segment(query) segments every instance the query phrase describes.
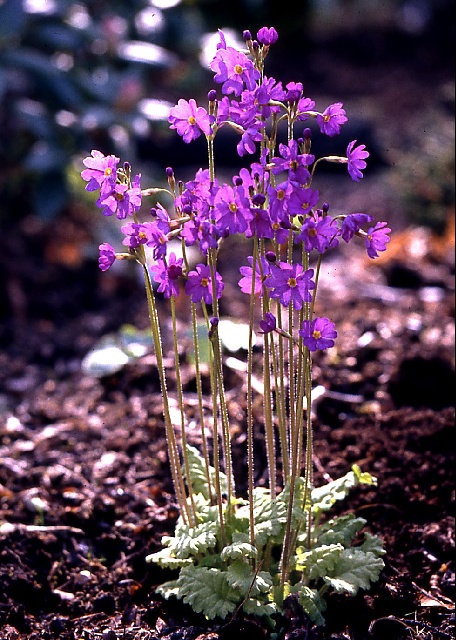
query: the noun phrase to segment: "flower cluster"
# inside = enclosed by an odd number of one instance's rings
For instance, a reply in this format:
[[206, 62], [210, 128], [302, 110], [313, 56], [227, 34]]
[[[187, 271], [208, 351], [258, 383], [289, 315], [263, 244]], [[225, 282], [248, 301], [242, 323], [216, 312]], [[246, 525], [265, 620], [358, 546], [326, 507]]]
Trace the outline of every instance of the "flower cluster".
[[[91, 157], [85, 159], [82, 176], [88, 183], [85, 189], [101, 191], [97, 203], [104, 215], [116, 215], [120, 220], [130, 216], [135, 220], [123, 225], [124, 243], [133, 252], [141, 243], [151, 247], [157, 263], [152, 269], [165, 297], [179, 294], [178, 279], [185, 278], [184, 292], [195, 302], [212, 303], [212, 295], [221, 296], [223, 284], [220, 274], [210, 271], [206, 263], [198, 264], [194, 270], [186, 273], [181, 264], [177, 270], [175, 257], [166, 257], [172, 217], [174, 238], [177, 220], [180, 235], [186, 246], [197, 244], [205, 260], [224, 238], [238, 234], [267, 241], [278, 251], [282, 245], [292, 242], [309, 254], [313, 252], [320, 255], [337, 246], [341, 238], [347, 243], [355, 236], [363, 237], [368, 256], [374, 258], [387, 247], [390, 229], [384, 221], [373, 224], [373, 218], [365, 213], [331, 216], [326, 202], [319, 205], [320, 193], [312, 185], [315, 168], [321, 160], [347, 164], [349, 176], [355, 181], [361, 181], [369, 152], [354, 139], [347, 145], [346, 157], [332, 156], [317, 159], [310, 153], [312, 132], [307, 126], [301, 136], [275, 146], [279, 121], [287, 119], [289, 132], [293, 125], [314, 119], [321, 133], [331, 137], [337, 135], [348, 118], [341, 102], [327, 106], [323, 111], [316, 111], [314, 101], [304, 96], [302, 83], [289, 82], [286, 86], [263, 73], [264, 56], [277, 39], [276, 29], [264, 27], [258, 31], [257, 40], [253, 40], [249, 31], [244, 32], [247, 51], [239, 51], [227, 45], [222, 31], [216, 54], [210, 66], [215, 73], [214, 81], [221, 85], [222, 98], [218, 100], [215, 89], [210, 91], [208, 109], [198, 105], [194, 99], [180, 101], [170, 112], [169, 124], [187, 144], [203, 134], [211, 143], [221, 127], [230, 126], [241, 135], [237, 148], [239, 155], [252, 154], [261, 143], [260, 160], [233, 177], [232, 184], [220, 183], [209, 170], [199, 170], [194, 179], [173, 193], [174, 211], [173, 217], [160, 205], [151, 211], [155, 221], [138, 222], [136, 216], [141, 206], [140, 175], [131, 180], [129, 164], [118, 170], [119, 158], [93, 151]], [[296, 310], [312, 300], [313, 272], [298, 263], [278, 262], [272, 265], [263, 258], [257, 260], [254, 294], [268, 293], [269, 297], [287, 308], [291, 302]], [[100, 269], [107, 270], [115, 260], [116, 253], [109, 244], [100, 245]], [[241, 267], [240, 287], [246, 294], [252, 292], [251, 267]], [[309, 349], [330, 347], [333, 340], [307, 339]], [[309, 318], [304, 331], [311, 335]]]

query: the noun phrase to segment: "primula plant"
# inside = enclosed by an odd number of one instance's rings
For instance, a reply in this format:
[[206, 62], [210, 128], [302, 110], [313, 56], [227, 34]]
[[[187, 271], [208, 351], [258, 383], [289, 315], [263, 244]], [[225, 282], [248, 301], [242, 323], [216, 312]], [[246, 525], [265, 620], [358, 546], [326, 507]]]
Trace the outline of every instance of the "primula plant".
[[[274, 28], [259, 29], [256, 39], [244, 31], [245, 51], [227, 45], [223, 32], [211, 67], [222, 96], [211, 88], [206, 106], [182, 99], [170, 110], [169, 123], [187, 144], [204, 135], [207, 141], [208, 167], [197, 171], [194, 179], [184, 184], [175, 177], [172, 167], [165, 169], [169, 188], [144, 188], [128, 163], [94, 150], [84, 161], [86, 190], [99, 192], [97, 203], [103, 214], [123, 220], [123, 253], [106, 243], [100, 245], [99, 267], [104, 272], [117, 260], [135, 260], [143, 270], [150, 322], [161, 389], [170, 468], [180, 512], [174, 535], [162, 537], [163, 548], [147, 559], [176, 572], [176, 578], [158, 587], [164, 598], [178, 597], [211, 620], [239, 613], [263, 616], [271, 625], [292, 593], [313, 623], [324, 624], [325, 594], [329, 589], [353, 595], [377, 580], [383, 565], [381, 540], [363, 531], [365, 520], [350, 513], [333, 519], [325, 513], [359, 483], [374, 485], [375, 478], [355, 465], [344, 477], [315, 488], [312, 465], [312, 354], [333, 347], [338, 333], [332, 320], [314, 315], [322, 257], [340, 243], [361, 238], [371, 259], [386, 248], [390, 230], [385, 222], [374, 222], [369, 213], [330, 213], [313, 181], [320, 162], [344, 163], [352, 180], [361, 181], [369, 152], [354, 139], [347, 147], [346, 156], [317, 157], [313, 152], [311, 121], [319, 133], [333, 138], [348, 119], [342, 103], [334, 103], [320, 112], [298, 82], [283, 83], [265, 75], [264, 62], [278, 36]], [[219, 251], [231, 236], [239, 237], [235, 250], [248, 252], [240, 269], [239, 286], [249, 304], [246, 379], [246, 478], [235, 478], [230, 435], [230, 418], [225, 385], [219, 311], [225, 285], [218, 264]], [[188, 297], [202, 451], [188, 444], [185, 396], [181, 373], [176, 298]], [[241, 157], [257, 157], [226, 184], [219, 181], [215, 172], [214, 140], [222, 127], [231, 127], [239, 136], [237, 151]], [[172, 406], [161, 336], [161, 322], [172, 318], [174, 353]], [[254, 470], [254, 432], [263, 429], [268, 477], [268, 486], [256, 486]], [[204, 391], [201, 350], [201, 323], [209, 340], [209, 403]], [[165, 195], [173, 204], [167, 208], [155, 200], [147, 220], [141, 213], [145, 198]], [[262, 374], [263, 412], [260, 418], [254, 404], [258, 375]], [[174, 427], [170, 409], [176, 402], [181, 414], [179, 436]], [[257, 337], [262, 344], [260, 373], [254, 357]], [[198, 260], [190, 259], [190, 247], [198, 252]], [[159, 296], [168, 301], [157, 305]]]

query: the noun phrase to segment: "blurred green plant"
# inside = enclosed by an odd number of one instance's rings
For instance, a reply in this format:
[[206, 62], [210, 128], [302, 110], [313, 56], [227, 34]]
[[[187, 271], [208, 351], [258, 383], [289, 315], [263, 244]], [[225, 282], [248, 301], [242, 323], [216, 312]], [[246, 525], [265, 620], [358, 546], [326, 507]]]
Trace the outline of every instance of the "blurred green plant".
[[[0, 177], [0, 224], [9, 223], [31, 212], [44, 219], [52, 218], [66, 206], [70, 189], [66, 175], [72, 157], [87, 147], [100, 147], [110, 152], [133, 152], [132, 145], [136, 136], [150, 134], [150, 127], [163, 127], [168, 132], [166, 121], [169, 107], [166, 101], [166, 87], [170, 85], [179, 67], [178, 45], [173, 40], [173, 52], [167, 47], [169, 14], [142, 0], [118, 0], [114, 3], [106, 0], [7, 0], [0, 3], [0, 158], [2, 169]], [[189, 30], [197, 42], [200, 31], [191, 28], [192, 14], [187, 12], [181, 42], [189, 49]], [[161, 95], [153, 100], [154, 87], [159, 87]]]

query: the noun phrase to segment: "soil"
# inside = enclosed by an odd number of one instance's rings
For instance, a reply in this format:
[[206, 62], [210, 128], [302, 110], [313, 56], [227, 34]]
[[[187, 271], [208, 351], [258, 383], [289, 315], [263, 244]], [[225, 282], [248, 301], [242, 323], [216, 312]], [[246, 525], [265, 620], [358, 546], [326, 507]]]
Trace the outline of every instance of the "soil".
[[[47, 225], [31, 215], [1, 235], [6, 249], [0, 256], [0, 604], [0, 639], [5, 640], [231, 640], [253, 640], [271, 637], [259, 621], [238, 615], [226, 621], [209, 622], [178, 601], [163, 601], [153, 590], [171, 575], [145, 562], [146, 555], [160, 548], [161, 536], [171, 534], [178, 514], [167, 463], [159, 389], [149, 353], [102, 379], [86, 374], [80, 362], [98, 340], [129, 322], [141, 330], [147, 327], [145, 293], [127, 268], [101, 274], [94, 259], [85, 257], [84, 248], [93, 241], [84, 208], [75, 206], [57, 221]], [[315, 404], [315, 484], [346, 474], [354, 463], [378, 477], [377, 487], [356, 489], [341, 508], [366, 518], [369, 530], [384, 539], [386, 565], [377, 584], [353, 598], [334, 594], [329, 597], [325, 628], [312, 626], [291, 601], [276, 626], [281, 640], [446, 640], [454, 637], [454, 228], [450, 211], [445, 234], [435, 237], [426, 226], [405, 227], [396, 233], [386, 254], [373, 263], [366, 260], [363, 249], [337, 250], [330, 257], [321, 282], [320, 311], [335, 320], [339, 333], [337, 358], [317, 355], [313, 375], [322, 392]], [[246, 359], [243, 350], [225, 354], [233, 422], [233, 445], [240, 461], [244, 452], [243, 383], [233, 361]], [[386, 174], [378, 173], [361, 192], [381, 212], [397, 202], [391, 189], [378, 193]], [[245, 317], [245, 304], [236, 289], [234, 268], [222, 314], [239, 318]], [[396, 140], [401, 128], [384, 127], [385, 139]], [[221, 258], [234, 267], [238, 255], [232, 249]], [[263, 462], [260, 457], [256, 464], [260, 482]], [[358, 202], [349, 201], [348, 209], [356, 211]], [[402, 106], [405, 111], [412, 104], [404, 98]], [[190, 441], [198, 444], [197, 435], [190, 433]], [[191, 385], [191, 373], [183, 377]]]

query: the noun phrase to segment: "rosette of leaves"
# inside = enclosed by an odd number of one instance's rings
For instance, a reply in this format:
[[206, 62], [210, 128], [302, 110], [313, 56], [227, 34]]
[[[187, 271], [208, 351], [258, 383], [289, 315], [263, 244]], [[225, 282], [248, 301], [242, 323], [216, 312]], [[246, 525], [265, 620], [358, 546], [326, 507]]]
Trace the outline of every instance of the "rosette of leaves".
[[[345, 498], [353, 488], [360, 484], [374, 485], [377, 479], [355, 466], [344, 476], [311, 491], [310, 504], [304, 504], [304, 478], [299, 478], [296, 483], [292, 528], [296, 533], [289, 576], [284, 583], [281, 574], [280, 559], [285, 533], [289, 495], [288, 485], [277, 497], [272, 497], [268, 489], [257, 487], [254, 491], [255, 546], [250, 543], [249, 530], [249, 503], [239, 498], [226, 505], [227, 527], [224, 541], [218, 522], [217, 506], [211, 504], [205, 481], [205, 462], [196, 449], [188, 447], [193, 490], [198, 522], [196, 526], [191, 527], [178, 520], [174, 536], [162, 537], [163, 549], [148, 556], [147, 560], [168, 569], [177, 569], [178, 577], [158, 587], [157, 592], [167, 599], [173, 597], [179, 598], [209, 619], [224, 618], [242, 608], [245, 614], [263, 616], [270, 625], [274, 626], [274, 615], [281, 612], [285, 598], [296, 593], [300, 604], [310, 619], [318, 625], [324, 624], [325, 594], [329, 589], [355, 596], [360, 589], [368, 589], [371, 583], [377, 580], [384, 565], [382, 558], [384, 552], [380, 538], [365, 532], [363, 541], [359, 543], [360, 533], [367, 521], [350, 513], [329, 520], [322, 517], [336, 502]], [[306, 524], [310, 506], [312, 515], [312, 528], [310, 537]], [[227, 483], [222, 473], [221, 482]]]

